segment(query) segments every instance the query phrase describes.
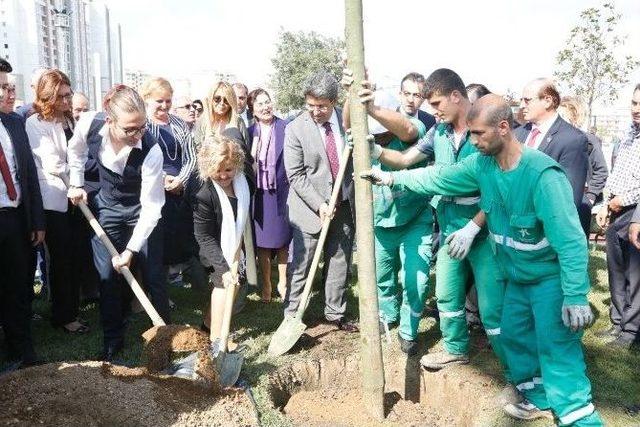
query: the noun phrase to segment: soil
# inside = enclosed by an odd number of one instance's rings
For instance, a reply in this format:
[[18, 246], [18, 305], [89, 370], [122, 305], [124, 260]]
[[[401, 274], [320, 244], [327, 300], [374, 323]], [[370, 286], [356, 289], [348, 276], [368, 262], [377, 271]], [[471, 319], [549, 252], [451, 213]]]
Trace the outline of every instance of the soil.
[[130, 368], [99, 362], [55, 363], [20, 370], [0, 377], [0, 425], [22, 426], [27, 425], [66, 426], [208, 426], [258, 426], [254, 408], [242, 390], [234, 389], [227, 390], [217, 395], [189, 380], [151, 374], [144, 368]]
[[419, 357], [407, 357], [393, 345], [383, 344], [385, 367], [385, 418], [384, 423], [375, 420], [365, 413], [362, 401], [358, 353], [358, 335], [333, 330], [325, 325], [318, 325], [307, 330], [301, 348], [305, 348], [305, 340], [311, 342], [314, 347], [300, 353], [296, 361], [271, 375], [268, 387], [274, 406], [282, 411], [295, 425], [315, 427], [336, 426], [439, 426], [443, 425], [460, 426], [490, 425], [500, 412], [495, 398], [501, 388], [498, 380], [479, 370], [473, 365], [455, 366], [436, 372], [424, 371], [419, 364]]

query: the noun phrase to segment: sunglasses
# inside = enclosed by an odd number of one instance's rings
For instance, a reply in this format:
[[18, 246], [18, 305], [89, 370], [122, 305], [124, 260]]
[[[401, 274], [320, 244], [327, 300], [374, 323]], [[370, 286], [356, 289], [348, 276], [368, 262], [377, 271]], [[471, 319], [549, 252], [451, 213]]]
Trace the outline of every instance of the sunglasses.
[[202, 107], [201, 107], [197, 104], [185, 104], [185, 105], [177, 107], [177, 108], [182, 109], [198, 111], [198, 112], [202, 111]]
[[221, 96], [214, 96], [213, 98], [213, 102], [216, 104], [221, 104], [219, 103], [224, 102], [225, 105], [230, 106], [230, 105], [227, 99]]

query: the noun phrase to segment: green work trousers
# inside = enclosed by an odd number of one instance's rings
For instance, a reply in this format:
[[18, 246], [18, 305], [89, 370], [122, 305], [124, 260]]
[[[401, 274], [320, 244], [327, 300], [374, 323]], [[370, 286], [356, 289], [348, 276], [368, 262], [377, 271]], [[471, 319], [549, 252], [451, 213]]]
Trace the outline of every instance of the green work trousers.
[[473, 275], [477, 289], [479, 313], [488, 338], [495, 353], [505, 369], [505, 376], [509, 379], [501, 337], [501, 329], [500, 324], [502, 312], [505, 284], [505, 280], [501, 276], [488, 237], [484, 236], [477, 239], [473, 244], [467, 257], [462, 260], [455, 259], [448, 255], [449, 244], [445, 244], [439, 249], [436, 265], [436, 294], [444, 349], [451, 354], [467, 354], [469, 347], [469, 335], [465, 313], [466, 286], [470, 271]]
[[405, 225], [390, 228], [374, 227], [375, 240], [376, 270], [380, 316], [382, 321], [388, 323], [399, 321], [399, 333], [402, 338], [409, 340], [416, 340], [418, 328], [428, 293], [429, 273], [431, 254], [432, 221], [426, 218], [419, 217]]
[[523, 284], [509, 281], [506, 287], [501, 326], [504, 348], [513, 382], [529, 401], [542, 409], [551, 409], [562, 425], [585, 426], [602, 426], [602, 420], [592, 404], [591, 385], [586, 373], [581, 341], [582, 332], [573, 332], [562, 323], [561, 311], [564, 298], [559, 277], [552, 277], [534, 284]]

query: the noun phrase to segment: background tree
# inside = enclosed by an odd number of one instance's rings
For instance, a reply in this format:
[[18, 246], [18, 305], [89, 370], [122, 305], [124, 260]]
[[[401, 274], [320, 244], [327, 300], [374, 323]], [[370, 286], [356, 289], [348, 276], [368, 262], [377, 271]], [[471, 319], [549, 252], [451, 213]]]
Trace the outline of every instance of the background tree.
[[616, 29], [622, 16], [616, 10], [613, 2], [606, 2], [599, 8], [594, 7], [583, 10], [580, 14], [580, 21], [570, 32], [565, 48], [560, 51], [557, 56], [558, 68], [554, 74], [558, 79], [560, 84], [574, 94], [582, 98], [586, 104], [589, 123], [591, 125], [592, 110], [594, 102], [610, 103], [618, 99], [618, 92], [628, 81], [629, 74], [640, 62], [629, 55], [623, 55], [619, 52], [627, 37], [617, 34]]
[[344, 49], [344, 40], [324, 36], [315, 32], [300, 32], [281, 31], [277, 45], [277, 51], [272, 61], [275, 72], [271, 77], [271, 86], [274, 90], [278, 108], [283, 111], [289, 111], [302, 108], [304, 104], [304, 98], [302, 94], [302, 86], [306, 77], [312, 73], [321, 70], [325, 70], [331, 73], [340, 81], [342, 70], [342, 60]]

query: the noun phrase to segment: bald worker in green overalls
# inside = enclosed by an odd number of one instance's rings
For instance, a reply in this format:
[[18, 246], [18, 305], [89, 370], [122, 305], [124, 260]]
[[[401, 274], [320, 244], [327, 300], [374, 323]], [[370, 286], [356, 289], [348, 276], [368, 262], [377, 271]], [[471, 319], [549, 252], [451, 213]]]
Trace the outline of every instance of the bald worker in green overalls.
[[560, 425], [587, 426], [601, 426], [602, 421], [592, 402], [591, 385], [587, 375], [581, 344], [582, 330], [593, 322], [593, 317], [587, 297], [590, 287], [587, 270], [588, 252], [573, 200], [571, 187], [561, 167], [545, 154], [522, 146], [512, 134], [513, 115], [510, 108], [502, 98], [496, 95], [488, 95], [473, 104], [466, 119], [475, 144], [479, 152], [452, 166], [437, 166], [402, 172], [367, 171], [361, 175], [377, 184], [426, 195], [439, 194], [454, 197], [480, 191], [480, 207], [485, 213], [495, 256], [507, 279], [501, 324], [502, 343], [513, 382], [525, 398], [522, 402], [503, 406], [508, 415], [521, 419], [532, 419], [548, 415], [550, 409]]

